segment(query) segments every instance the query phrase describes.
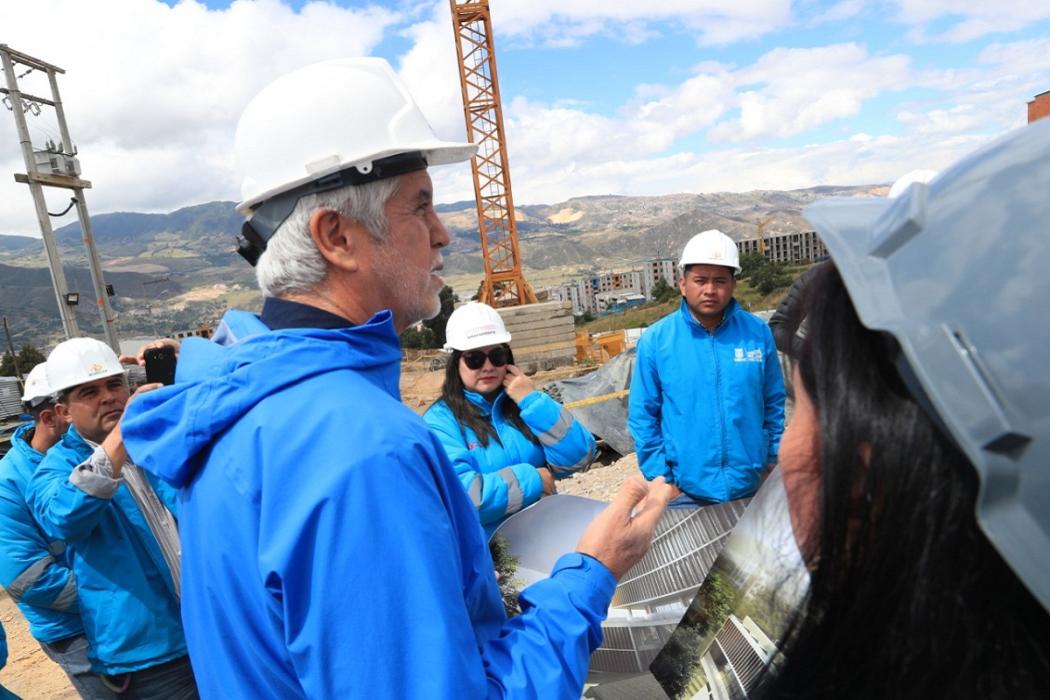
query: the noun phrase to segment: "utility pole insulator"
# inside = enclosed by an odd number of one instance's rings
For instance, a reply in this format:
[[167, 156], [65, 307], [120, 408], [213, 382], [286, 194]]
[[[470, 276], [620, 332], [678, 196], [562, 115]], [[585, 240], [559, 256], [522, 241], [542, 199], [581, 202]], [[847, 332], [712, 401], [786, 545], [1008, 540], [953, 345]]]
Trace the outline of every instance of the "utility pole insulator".
[[[57, 75], [65, 73], [63, 69], [0, 44], [0, 55], [7, 87], [0, 89], [14, 116], [26, 168], [26, 174], [15, 174], [15, 180], [29, 185], [40, 226], [59, 310], [66, 338], [78, 337], [80, 333], [75, 314], [75, 305], [66, 301], [71, 298], [47, 209], [43, 186], [73, 189], [72, 204], [76, 206], [96, 300], [106, 341], [119, 354], [119, 340], [115, 325], [115, 315], [110, 305], [100, 259], [95, 245], [84, 193], [91, 183], [80, 178], [80, 167], [68, 128], [57, 82]], [[57, 145], [50, 138], [45, 148], [34, 150], [25, 115], [32, 106], [34, 116], [39, 114], [41, 104], [52, 107], [57, 118], [61, 139]], [[22, 93], [17, 80], [35, 70], [46, 74], [51, 93], [50, 99]], [[20, 77], [15, 74], [15, 65], [28, 68]]]

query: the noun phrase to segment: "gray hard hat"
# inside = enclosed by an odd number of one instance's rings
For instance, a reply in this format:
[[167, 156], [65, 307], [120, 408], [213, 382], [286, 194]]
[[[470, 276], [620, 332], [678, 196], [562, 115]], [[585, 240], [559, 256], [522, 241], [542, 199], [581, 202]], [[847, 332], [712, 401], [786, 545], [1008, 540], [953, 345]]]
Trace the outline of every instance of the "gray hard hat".
[[956, 163], [928, 184], [916, 181], [897, 199], [826, 199], [807, 207], [803, 213], [822, 238], [843, 279], [861, 321], [870, 329], [888, 332], [898, 340], [903, 351], [902, 374], [919, 403], [925, 405], [975, 466], [981, 478], [976, 517], [987, 537], [1045, 608], [1050, 609], [1050, 322], [1043, 307], [1050, 298], [1050, 279], [1044, 263], [1050, 247], [1050, 118], [1014, 131]]

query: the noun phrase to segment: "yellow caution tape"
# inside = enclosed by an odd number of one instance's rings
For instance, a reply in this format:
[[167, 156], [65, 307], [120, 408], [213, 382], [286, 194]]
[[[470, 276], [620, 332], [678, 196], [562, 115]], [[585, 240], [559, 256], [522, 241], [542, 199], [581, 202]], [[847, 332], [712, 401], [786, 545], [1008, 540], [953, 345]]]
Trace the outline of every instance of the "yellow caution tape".
[[630, 390], [624, 389], [616, 392], [580, 400], [571, 402], [564, 404], [564, 407], [568, 409], [578, 408], [595, 404], [610, 400], [627, 396]]

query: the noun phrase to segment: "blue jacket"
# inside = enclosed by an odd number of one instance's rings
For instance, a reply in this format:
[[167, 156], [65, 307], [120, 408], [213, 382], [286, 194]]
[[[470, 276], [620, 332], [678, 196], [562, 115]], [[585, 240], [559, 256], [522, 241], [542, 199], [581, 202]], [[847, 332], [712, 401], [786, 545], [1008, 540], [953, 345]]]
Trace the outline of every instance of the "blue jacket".
[[773, 337], [766, 324], [731, 301], [720, 324], [710, 333], [696, 321], [683, 300], [681, 307], [646, 330], [639, 341], [629, 397], [628, 425], [636, 446], [640, 469], [649, 480], [662, 475], [695, 498], [722, 502], [750, 496], [756, 491], [763, 467], [776, 462], [784, 421], [784, 386]]
[[491, 403], [481, 394], [467, 390], [464, 395], [489, 418], [499, 436], [499, 440], [490, 439], [484, 446], [471, 429], [459, 423], [444, 400], [436, 401], [424, 415], [424, 420], [440, 440], [460, 480], [478, 511], [487, 535], [491, 534], [506, 517], [537, 501], [542, 495], [542, 483], [536, 467], [550, 466], [556, 476], [563, 477], [589, 466], [596, 456], [596, 444], [590, 432], [556, 401], [541, 391], [533, 391], [524, 398], [519, 408], [521, 417], [541, 444], [536, 444], [505, 419], [501, 409], [503, 402], [512, 400], [501, 389]]
[[533, 585], [522, 594], [523, 615], [506, 621], [485, 539], [474, 509], [435, 436], [399, 399], [400, 350], [389, 312], [382, 312], [363, 325], [336, 330], [294, 329], [248, 334], [229, 347], [193, 338], [182, 343], [175, 384], [141, 396], [129, 407], [121, 429], [134, 461], [182, 489], [183, 617], [199, 689], [203, 698], [455, 698], [506, 697], [579, 698], [591, 652], [601, 643], [600, 626], [616, 583], [604, 566], [575, 553], [562, 558], [551, 579]]
[[[0, 625], [0, 670], [6, 665], [8, 653], [6, 638], [2, 625]], [[19, 700], [18, 696], [0, 685], [0, 700]]]
[[[96, 497], [74, 484], [70, 477], [73, 469], [90, 457], [94, 449], [71, 427], [57, 444], [48, 451], [30, 483], [28, 500], [38, 521], [49, 536], [64, 539], [71, 554], [85, 632], [89, 642], [88, 656], [94, 671], [111, 675], [145, 669], [187, 654], [173, 581], [158, 543], [127, 486], [122, 483], [111, 498]], [[150, 483], [163, 504], [177, 517], [176, 492], [168, 485], [147, 474]]]
[[83, 634], [77, 599], [76, 581], [65, 555], [65, 543], [47, 537], [36, 521], [26, 500], [26, 493], [29, 482], [44, 455], [33, 448], [26, 439], [33, 427], [32, 423], [19, 426], [12, 438], [10, 451], [0, 462], [0, 583], [23, 612], [33, 637], [42, 642], [48, 643]]

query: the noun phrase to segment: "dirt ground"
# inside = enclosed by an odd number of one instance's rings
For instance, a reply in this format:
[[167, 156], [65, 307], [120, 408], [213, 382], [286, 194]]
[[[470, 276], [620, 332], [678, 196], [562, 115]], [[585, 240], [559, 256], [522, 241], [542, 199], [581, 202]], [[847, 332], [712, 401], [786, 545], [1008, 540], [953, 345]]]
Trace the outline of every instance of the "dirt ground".
[[17, 695], [28, 700], [71, 700], [78, 697], [62, 670], [48, 658], [30, 634], [25, 619], [5, 591], [0, 591], [0, 620], [6, 633], [9, 653], [7, 664], [0, 673], [0, 684]]
[[[7, 664], [0, 674], [0, 684], [26, 700], [70, 700], [78, 697], [60, 668], [47, 657], [30, 634], [25, 619], [5, 591], [0, 590], [0, 618], [7, 636], [9, 655]], [[586, 473], [559, 482], [559, 492], [609, 501], [626, 476], [638, 473], [634, 454], [608, 465], [596, 466]], [[420, 415], [439, 396], [443, 375], [442, 371], [429, 371], [431, 361], [427, 358], [403, 364], [401, 386], [403, 402]], [[538, 373], [532, 377], [539, 387], [551, 381], [578, 375], [580, 370], [570, 367]]]

